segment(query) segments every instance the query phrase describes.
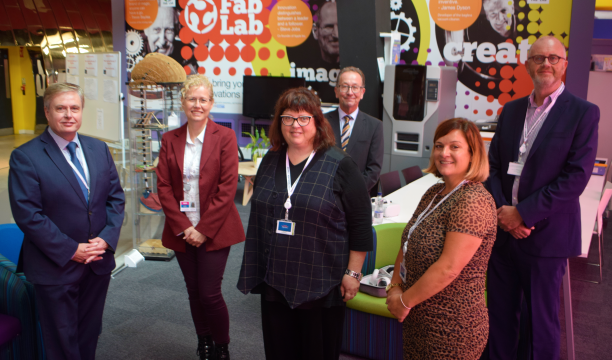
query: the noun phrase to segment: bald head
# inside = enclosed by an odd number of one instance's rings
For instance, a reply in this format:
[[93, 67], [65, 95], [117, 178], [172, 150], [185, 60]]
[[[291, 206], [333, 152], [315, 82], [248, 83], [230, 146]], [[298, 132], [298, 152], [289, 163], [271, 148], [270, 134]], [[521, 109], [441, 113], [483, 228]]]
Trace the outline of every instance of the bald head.
[[543, 36], [539, 38], [532, 44], [528, 54], [529, 57], [534, 56], [534, 48], [538, 48], [544, 46], [550, 46], [554, 48], [558, 56], [565, 57], [565, 46], [559, 39], [554, 36]]

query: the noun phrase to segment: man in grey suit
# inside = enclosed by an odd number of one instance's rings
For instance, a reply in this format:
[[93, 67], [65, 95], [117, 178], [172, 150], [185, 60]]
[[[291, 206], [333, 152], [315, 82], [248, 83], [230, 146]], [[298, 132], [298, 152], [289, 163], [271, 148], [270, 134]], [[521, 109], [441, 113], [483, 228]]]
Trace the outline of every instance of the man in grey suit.
[[383, 161], [384, 145], [382, 121], [359, 110], [359, 103], [365, 92], [365, 77], [362, 71], [355, 67], [344, 67], [339, 74], [337, 84], [334, 89], [336, 96], [339, 100], [339, 109], [324, 115], [330, 123], [335, 133], [336, 144], [351, 156], [358, 166], [364, 178], [368, 190], [372, 189], [378, 181]]

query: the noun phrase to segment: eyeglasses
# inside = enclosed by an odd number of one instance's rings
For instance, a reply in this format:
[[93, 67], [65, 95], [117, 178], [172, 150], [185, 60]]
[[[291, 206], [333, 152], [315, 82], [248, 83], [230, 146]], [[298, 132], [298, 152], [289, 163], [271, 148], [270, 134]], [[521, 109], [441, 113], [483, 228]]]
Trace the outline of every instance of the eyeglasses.
[[199, 102], [203, 105], [206, 105], [209, 101], [210, 103], [210, 99], [206, 99], [202, 98], [201, 99], [193, 98], [189, 98], [188, 97], [187, 102], [193, 105], [197, 104], [199, 100]]
[[549, 59], [548, 60], [551, 65], [556, 65], [560, 60], [561, 59], [565, 60], [565, 58], [555, 55], [546, 56], [540, 55], [536, 55], [528, 58], [528, 59], [532, 60], [534, 63], [539, 65], [544, 63], [545, 59]]
[[280, 117], [283, 124], [287, 126], [293, 126], [294, 122], [297, 121], [298, 125], [302, 126], [307, 126], [309, 123], [312, 116], [304, 116], [294, 117], [286, 115], [281, 115]]
[[341, 85], [338, 87], [342, 93], [346, 93], [351, 89], [353, 93], [357, 93], [358, 92], [363, 88], [364, 88], [363, 86], [359, 86], [353, 85], [354, 86], [345, 85]]

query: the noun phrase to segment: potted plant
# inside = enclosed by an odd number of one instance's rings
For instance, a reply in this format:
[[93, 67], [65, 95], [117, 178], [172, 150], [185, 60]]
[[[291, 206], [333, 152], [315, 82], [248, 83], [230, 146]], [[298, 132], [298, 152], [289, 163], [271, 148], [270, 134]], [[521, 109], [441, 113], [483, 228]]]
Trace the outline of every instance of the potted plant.
[[260, 162], [263, 157], [264, 153], [270, 146], [270, 142], [269, 138], [265, 135], [265, 130], [262, 128], [260, 133], [259, 129], [255, 129], [255, 136], [247, 132], [242, 133], [250, 136], [252, 141], [246, 147], [246, 149], [250, 149], [252, 155], [251, 156], [255, 167], [258, 168]]

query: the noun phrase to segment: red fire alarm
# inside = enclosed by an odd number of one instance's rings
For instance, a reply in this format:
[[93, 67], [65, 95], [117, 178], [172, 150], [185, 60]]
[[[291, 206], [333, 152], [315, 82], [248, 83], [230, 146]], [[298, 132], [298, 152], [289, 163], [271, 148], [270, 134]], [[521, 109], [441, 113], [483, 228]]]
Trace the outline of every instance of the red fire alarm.
[[19, 51], [20, 57], [22, 57], [23, 59], [24, 55], [23, 52], [24, 48], [22, 47], [20, 47]]

